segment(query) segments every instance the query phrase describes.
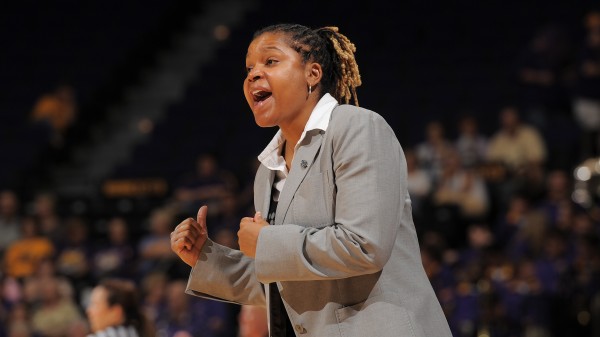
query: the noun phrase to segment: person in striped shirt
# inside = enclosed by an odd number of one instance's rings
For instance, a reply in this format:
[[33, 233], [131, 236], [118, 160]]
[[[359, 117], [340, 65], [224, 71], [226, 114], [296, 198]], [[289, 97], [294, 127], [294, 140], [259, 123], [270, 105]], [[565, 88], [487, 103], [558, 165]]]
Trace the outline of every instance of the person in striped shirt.
[[141, 310], [135, 285], [131, 281], [118, 279], [105, 279], [96, 286], [92, 291], [89, 304], [86, 311], [92, 333], [86, 337], [144, 337], [151, 336], [151, 329]]

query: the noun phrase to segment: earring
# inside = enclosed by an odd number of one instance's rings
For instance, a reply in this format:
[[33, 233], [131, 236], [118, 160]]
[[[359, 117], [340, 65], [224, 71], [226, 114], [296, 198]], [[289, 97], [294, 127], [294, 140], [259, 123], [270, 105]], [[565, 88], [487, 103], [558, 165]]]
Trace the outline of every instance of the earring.
[[308, 90], [309, 96], [312, 92], [312, 87], [313, 86], [309, 85], [309, 92]]

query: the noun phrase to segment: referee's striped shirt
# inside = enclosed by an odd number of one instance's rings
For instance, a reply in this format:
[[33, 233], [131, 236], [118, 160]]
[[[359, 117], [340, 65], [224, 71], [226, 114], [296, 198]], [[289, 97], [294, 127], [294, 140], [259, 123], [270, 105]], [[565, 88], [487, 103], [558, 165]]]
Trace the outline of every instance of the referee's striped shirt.
[[117, 326], [113, 327], [109, 327], [103, 330], [88, 335], [87, 337], [139, 337], [139, 335], [133, 326]]

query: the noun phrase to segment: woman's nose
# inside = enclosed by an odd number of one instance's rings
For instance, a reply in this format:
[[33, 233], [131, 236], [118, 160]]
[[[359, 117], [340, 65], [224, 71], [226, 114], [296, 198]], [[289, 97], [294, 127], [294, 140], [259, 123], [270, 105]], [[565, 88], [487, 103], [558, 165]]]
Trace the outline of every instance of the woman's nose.
[[263, 75], [262, 71], [259, 70], [255, 68], [253, 68], [248, 74], [247, 79], [252, 82], [257, 80], [261, 78]]

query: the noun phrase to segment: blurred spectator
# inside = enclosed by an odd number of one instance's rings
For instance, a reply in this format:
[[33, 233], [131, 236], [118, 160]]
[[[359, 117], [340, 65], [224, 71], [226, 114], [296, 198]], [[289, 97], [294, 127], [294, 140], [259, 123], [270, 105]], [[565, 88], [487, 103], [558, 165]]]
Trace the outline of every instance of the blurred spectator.
[[479, 132], [477, 120], [472, 116], [466, 115], [461, 118], [458, 125], [459, 134], [455, 144], [456, 149], [461, 159], [463, 166], [469, 168], [475, 167], [485, 161], [487, 153], [487, 138]]
[[456, 284], [453, 290], [452, 309], [448, 314], [449, 320], [454, 336], [473, 336], [481, 325], [481, 308], [487, 285], [483, 275], [487, 260], [488, 249], [493, 245], [493, 237], [488, 227], [481, 224], [474, 224], [469, 227], [467, 232], [468, 244], [460, 250], [458, 261], [455, 265], [454, 273], [456, 280]]
[[240, 219], [242, 218], [242, 214], [240, 214], [238, 206], [238, 200], [235, 194], [231, 193], [223, 196], [221, 200], [221, 204], [219, 212], [215, 218], [214, 225], [211, 225], [208, 229], [209, 235], [211, 235], [222, 230], [227, 230], [232, 232], [236, 234], [239, 228]]
[[526, 257], [533, 258], [538, 258], [542, 253], [546, 232], [548, 229], [548, 223], [546, 215], [538, 210], [533, 210], [525, 214], [519, 227], [507, 245], [505, 249], [508, 257], [512, 258], [512, 261], [519, 261]]
[[56, 258], [55, 257], [57, 271], [62, 275], [66, 276], [72, 283], [76, 291], [76, 298], [79, 298], [79, 292], [91, 283], [90, 276], [90, 270], [93, 247], [89, 239], [89, 230], [87, 222], [83, 218], [71, 216], [65, 221], [66, 227], [65, 236], [58, 246]]
[[546, 158], [546, 151], [544, 142], [537, 130], [521, 122], [518, 110], [514, 107], [509, 106], [502, 109], [500, 115], [501, 127], [493, 136], [490, 141], [488, 150], [487, 159], [491, 161], [496, 161], [505, 164], [515, 172], [520, 173], [532, 166], [543, 164]]
[[600, 11], [590, 11], [585, 18], [585, 24], [587, 31], [585, 42], [581, 49], [577, 64], [577, 80], [573, 108], [576, 119], [581, 127], [584, 131], [583, 150], [582, 157], [596, 156], [600, 154], [600, 137], [599, 133], [600, 129]]
[[575, 238], [592, 238], [598, 236], [600, 233], [600, 225], [596, 222], [594, 222], [591, 216], [587, 212], [583, 211], [574, 212], [572, 220], [573, 223], [572, 232]]
[[140, 299], [135, 284], [129, 281], [117, 279], [105, 279], [93, 289], [86, 312], [90, 323], [90, 327], [93, 333], [87, 337], [139, 337], [152, 336], [154, 331], [152, 323], [145, 318], [143, 312], [140, 307]]
[[241, 220], [242, 216], [238, 211], [237, 204], [238, 206], [238, 200], [234, 194], [229, 194], [231, 195], [224, 196], [221, 201], [221, 207], [220, 211], [216, 216], [216, 221], [212, 222], [216, 224], [207, 229], [215, 242], [233, 249], [239, 249], [237, 239], [237, 232], [239, 229], [240, 218]]
[[211, 154], [203, 154], [197, 158], [195, 172], [182, 181], [182, 183], [174, 190], [174, 196], [179, 208], [179, 212], [183, 214], [195, 214], [201, 205], [208, 205], [211, 213], [207, 215], [213, 217], [219, 212], [221, 199], [229, 194], [237, 188], [237, 183], [234, 176], [230, 172], [220, 169], [216, 157]]
[[173, 266], [177, 262], [175, 254], [171, 251], [170, 244], [170, 235], [174, 221], [174, 216], [171, 210], [164, 208], [152, 210], [149, 221], [149, 232], [141, 237], [138, 247], [138, 253], [140, 258], [139, 273], [142, 277], [152, 272], [160, 272], [167, 273]]
[[24, 300], [24, 296], [22, 287], [20, 283], [16, 279], [11, 277], [6, 276], [1, 278], [0, 289], [0, 317], [6, 318], [4, 309], [9, 308], [18, 303]]
[[54, 278], [50, 277], [39, 283], [41, 299], [40, 303], [33, 311], [31, 320], [32, 328], [36, 335], [44, 337], [61, 337], [68, 336], [71, 330], [77, 326], [82, 324], [84, 320], [77, 305], [73, 302], [72, 298], [63, 295], [59, 290], [59, 282]]
[[74, 89], [69, 85], [64, 84], [59, 86], [52, 92], [42, 95], [34, 105], [32, 113], [32, 121], [37, 122], [46, 123], [52, 131], [51, 145], [57, 148], [62, 147], [65, 134], [68, 128], [74, 121], [77, 111]]
[[222, 227], [216, 231], [213, 241], [217, 243], [224, 246], [234, 249], [239, 249], [237, 238], [237, 233], [238, 232], [226, 227]]
[[50, 239], [54, 244], [58, 244], [63, 238], [64, 233], [62, 231], [62, 220], [58, 214], [56, 208], [56, 196], [50, 192], [40, 192], [35, 195], [33, 202], [33, 215], [37, 217], [40, 224], [40, 228], [41, 234]]
[[496, 223], [494, 235], [496, 240], [500, 247], [504, 248], [513, 238], [523, 224], [527, 215], [531, 210], [529, 201], [521, 195], [513, 195], [510, 200], [507, 209], [500, 213], [499, 218]]
[[549, 229], [544, 238], [543, 249], [539, 258], [535, 260], [536, 266], [536, 271], [539, 276], [543, 291], [553, 295], [559, 295], [564, 296], [565, 292], [565, 280], [567, 276], [568, 269], [571, 262], [568, 254], [567, 237], [564, 232], [556, 229]]
[[552, 226], [559, 227], [565, 223], [565, 217], [570, 216], [564, 212], [571, 212], [575, 205], [571, 198], [572, 187], [567, 173], [561, 170], [555, 170], [547, 174], [546, 181], [546, 185], [544, 197], [539, 202], [538, 207], [543, 210]]
[[21, 238], [13, 242], [6, 251], [4, 258], [4, 263], [5, 273], [10, 276], [21, 279], [30, 276], [36, 271], [40, 264], [44, 259], [51, 258], [55, 252], [55, 248], [51, 241], [39, 234], [39, 225], [34, 217], [27, 217], [22, 219], [21, 230]]
[[11, 307], [9, 318], [5, 321], [7, 322], [7, 327], [8, 337], [29, 337], [33, 336], [33, 332], [30, 323], [30, 312], [25, 303], [19, 302]]
[[166, 293], [168, 281], [167, 276], [163, 273], [154, 272], [147, 275], [141, 280], [142, 294], [142, 306], [145, 316], [154, 323], [166, 308]]
[[571, 109], [571, 93], [574, 77], [572, 47], [565, 28], [557, 24], [550, 24], [538, 30], [524, 51], [520, 55], [517, 66], [519, 103], [522, 113], [523, 119], [539, 130], [544, 138], [548, 152], [552, 154], [548, 159], [546, 165], [553, 168], [569, 169], [573, 161], [578, 159], [578, 154], [572, 149], [580, 143], [579, 131], [576, 123], [572, 117]]
[[445, 262], [443, 256], [444, 250], [434, 245], [428, 245], [426, 244], [422, 246], [421, 253], [421, 257], [424, 269], [428, 277], [444, 311], [447, 316], [450, 316], [454, 304], [453, 302], [454, 298], [453, 289], [455, 285], [455, 276], [449, 265]]
[[439, 182], [433, 192], [433, 204], [435, 207], [436, 219], [439, 224], [440, 231], [446, 235], [448, 242], [451, 247], [457, 247], [464, 243], [466, 228], [470, 222], [482, 219], [487, 215], [488, 205], [488, 196], [486, 187], [483, 181], [474, 170], [466, 170], [461, 167], [460, 159], [456, 151], [448, 151], [444, 159], [442, 173], [440, 177]]
[[23, 286], [23, 299], [29, 306], [34, 307], [42, 300], [42, 295], [41, 293], [42, 289], [41, 285], [49, 279], [58, 284], [58, 288], [60, 293], [63, 297], [75, 300], [75, 293], [73, 285], [69, 279], [61, 275], [57, 275], [56, 267], [54, 259], [43, 259], [40, 263], [36, 271], [22, 282]]
[[430, 176], [425, 171], [421, 169], [415, 151], [411, 149], [407, 149], [405, 152], [405, 156], [407, 165], [407, 181], [408, 191], [410, 196], [413, 213], [416, 218], [421, 218], [424, 204], [431, 193], [432, 185], [432, 181]]
[[[456, 272], [457, 276], [457, 281], [455, 289], [453, 289], [454, 294], [453, 303], [453, 309], [449, 316], [449, 323], [453, 332], [453, 336], [458, 337], [464, 337], [476, 335], [477, 328], [480, 318], [480, 312], [479, 308], [480, 294], [477, 289], [477, 278], [479, 275], [479, 269], [474, 265], [470, 265], [471, 268], [465, 268]], [[473, 271], [477, 271], [474, 275]]]
[[426, 125], [426, 137], [425, 141], [418, 144], [416, 148], [416, 152], [419, 163], [422, 169], [424, 169], [430, 176], [433, 182], [436, 183], [441, 174], [442, 170], [442, 161], [447, 152], [452, 148], [451, 143], [445, 138], [443, 125], [438, 121], [432, 121]]
[[489, 336], [518, 336], [520, 326], [514, 326], [514, 322], [510, 320], [509, 313], [504, 300], [498, 286], [508, 282], [514, 277], [514, 265], [507, 260], [502, 250], [495, 249], [489, 251], [487, 261], [484, 266], [484, 272], [481, 284], [481, 291], [485, 296], [482, 300], [482, 311], [481, 318], [482, 320], [479, 335], [485, 332]]
[[567, 71], [570, 60], [570, 50], [569, 39], [565, 31], [559, 25], [548, 25], [538, 30], [526, 48], [521, 54], [518, 61], [518, 73], [519, 91], [523, 113], [528, 122], [541, 130], [545, 130], [552, 115], [565, 114], [570, 110], [568, 94], [566, 89]]
[[243, 305], [240, 312], [239, 317], [239, 333], [238, 337], [268, 337], [268, 332], [267, 313], [266, 308], [257, 306]]
[[[572, 322], [571, 327], [574, 335], [583, 336], [591, 336], [593, 325], [589, 324], [600, 317], [600, 312], [595, 307], [594, 301], [598, 301], [600, 292], [600, 240], [598, 235], [587, 235], [576, 238], [574, 245], [576, 249], [574, 259], [571, 265], [570, 275], [569, 296], [569, 301], [567, 302], [566, 313]], [[594, 333], [600, 333], [600, 331], [594, 331]]]
[[514, 276], [502, 282], [496, 284], [497, 288], [506, 311], [506, 315], [509, 321], [509, 326], [513, 328], [515, 333], [519, 333], [524, 336], [548, 336], [550, 333], [547, 328], [550, 322], [550, 303], [549, 299], [543, 292], [542, 285], [536, 273], [535, 265], [531, 259], [524, 259], [516, 264]]
[[[520, 175], [512, 177], [514, 186], [517, 190], [514, 192], [525, 196], [532, 202], [536, 203], [543, 199], [546, 191], [546, 168], [542, 165], [531, 164], [526, 170], [521, 171]], [[505, 181], [505, 185], [510, 185], [512, 181]]]
[[19, 201], [17, 196], [12, 190], [4, 190], [0, 192], [0, 256], [9, 245], [20, 237], [20, 218], [18, 213]]
[[186, 281], [182, 280], [175, 280], [170, 282], [167, 288], [167, 307], [158, 318], [157, 323], [158, 334], [168, 337], [174, 337], [183, 332], [190, 336], [216, 337], [219, 336], [229, 336], [228, 332], [232, 327], [232, 322], [229, 321], [229, 314], [227, 305], [223, 302], [214, 301], [190, 296], [185, 293], [186, 285]]
[[12, 316], [11, 312], [16, 305], [22, 301], [22, 292], [20, 284], [13, 278], [9, 277], [2, 277], [0, 273], [0, 337], [6, 337], [10, 329], [10, 324], [1, 324], [4, 322], [9, 322], [10, 316]]
[[456, 151], [449, 151], [443, 161], [443, 168], [439, 183], [434, 191], [434, 204], [439, 205], [452, 204], [458, 206], [463, 217], [470, 218], [480, 218], [485, 216], [488, 206], [488, 200], [487, 191], [484, 182], [478, 175], [476, 171], [465, 169], [461, 166], [460, 158]]
[[494, 236], [490, 229], [487, 225], [479, 224], [474, 224], [469, 226], [467, 233], [467, 245], [461, 249], [458, 263], [459, 265], [468, 267], [472, 265], [482, 266], [486, 261], [486, 250], [490, 248], [494, 243]]
[[128, 223], [122, 217], [114, 217], [107, 222], [108, 235], [107, 241], [99, 245], [98, 249], [94, 252], [92, 266], [92, 270], [94, 277], [98, 280], [109, 277], [123, 278], [128, 279], [134, 279], [137, 259], [135, 250], [129, 237], [129, 232]]

